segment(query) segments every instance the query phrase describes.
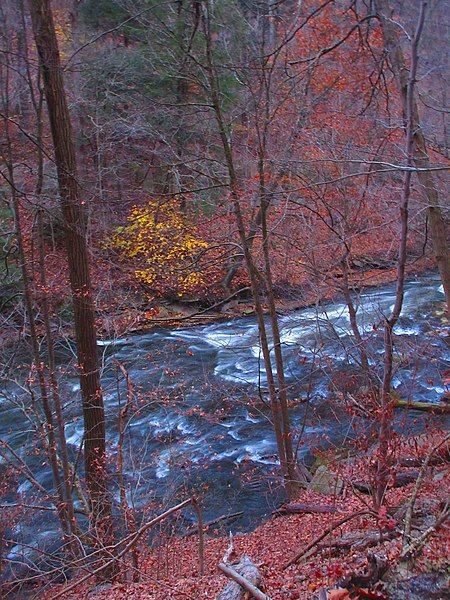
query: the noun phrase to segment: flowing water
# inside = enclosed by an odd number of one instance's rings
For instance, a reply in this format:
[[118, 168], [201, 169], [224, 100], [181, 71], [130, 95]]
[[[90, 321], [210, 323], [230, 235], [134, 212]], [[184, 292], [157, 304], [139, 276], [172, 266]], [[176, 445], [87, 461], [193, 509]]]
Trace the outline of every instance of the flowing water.
[[[276, 471], [275, 442], [266, 402], [266, 383], [255, 318], [248, 317], [183, 329], [158, 329], [124, 338], [99, 343], [104, 365], [103, 378], [111, 468], [114, 472], [117, 435], [117, 414], [127, 395], [122, 377], [118, 378], [116, 359], [127, 368], [134, 387], [134, 405], [127, 418], [124, 473], [130, 502], [139, 507], [152, 502], [169, 504], [193, 491], [204, 493], [205, 519], [241, 510], [246, 514], [234, 527], [243, 528], [250, 526], [270, 512], [282, 497]], [[343, 443], [346, 437], [355, 435], [355, 421], [331, 399], [340, 380], [356, 370], [358, 355], [354, 348], [347, 308], [343, 302], [297, 310], [279, 319], [292, 411], [293, 430], [302, 432], [299, 455], [310, 459], [312, 448]], [[449, 366], [450, 355], [447, 328], [437, 309], [442, 310], [443, 290], [436, 274], [427, 274], [407, 282], [402, 316], [395, 330], [396, 349], [394, 387], [402, 397], [436, 403], [444, 392], [442, 374]], [[31, 400], [18, 386], [6, 381], [3, 394], [0, 438], [6, 439], [27, 462], [42, 485], [51, 487], [51, 475], [47, 464], [31, 451], [36, 443], [33, 428], [15, 402], [27, 407]], [[388, 314], [395, 300], [395, 286], [386, 285], [355, 296], [360, 327], [366, 338], [369, 355], [375, 374], [382, 359], [383, 315]], [[72, 456], [76, 458], [82, 437], [79, 388], [73, 369], [69, 369], [61, 381], [67, 419], [66, 433]], [[33, 546], [54, 543], [55, 523], [50, 513], [40, 513], [39, 518], [12, 528], [8, 533], [13, 540], [21, 540]], [[398, 411], [397, 428], [421, 427], [427, 418], [413, 411]], [[28, 480], [19, 480], [10, 501], [31, 501], [34, 492]], [[73, 358], [69, 350], [60, 348], [61, 371]], [[17, 545], [10, 547], [10, 557], [24, 557], [24, 551]], [[307, 404], [295, 401], [307, 397]]]

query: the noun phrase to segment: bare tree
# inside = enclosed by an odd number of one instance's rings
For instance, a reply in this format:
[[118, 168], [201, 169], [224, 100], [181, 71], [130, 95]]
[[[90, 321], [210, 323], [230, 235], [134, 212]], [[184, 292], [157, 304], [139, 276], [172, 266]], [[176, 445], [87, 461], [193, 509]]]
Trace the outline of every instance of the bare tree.
[[[429, 222], [436, 260], [444, 288], [447, 304], [447, 309], [450, 313], [450, 256], [447, 241], [445, 222], [439, 202], [437, 186], [430, 168], [430, 161], [425, 138], [422, 130], [415, 91], [411, 101], [412, 136], [413, 164], [417, 170], [417, 175], [427, 200]], [[406, 63], [396, 25], [392, 17], [393, 12], [388, 0], [376, 0], [376, 9], [381, 25], [385, 47], [400, 95], [405, 122], [405, 130], [408, 126], [408, 91], [410, 72]], [[422, 1], [421, 6], [423, 11], [427, 6], [428, 2]]]
[[391, 392], [393, 365], [393, 330], [400, 316], [403, 304], [406, 265], [407, 260], [408, 220], [408, 211], [411, 188], [412, 169], [415, 159], [415, 151], [417, 120], [417, 109], [414, 98], [418, 61], [418, 49], [425, 19], [426, 1], [422, 1], [420, 14], [415, 33], [411, 45], [411, 66], [405, 88], [405, 99], [406, 149], [407, 169], [404, 174], [402, 191], [399, 206], [399, 217], [400, 229], [398, 253], [396, 298], [390, 316], [386, 318], [384, 337], [384, 370], [381, 391], [381, 408], [379, 438], [379, 451], [376, 484], [374, 491], [374, 502], [376, 509], [382, 505], [388, 481], [389, 471], [388, 459], [391, 428], [392, 406]]
[[66, 246], [74, 311], [78, 364], [83, 407], [85, 474], [91, 505], [91, 529], [97, 539], [106, 544], [112, 540], [112, 524], [111, 507], [108, 495], [106, 470], [105, 419], [97, 353], [95, 317], [89, 266], [85, 219], [77, 181], [76, 157], [70, 118], [64, 86], [60, 57], [51, 8], [49, 0], [29, 0], [29, 7], [32, 20], [34, 35], [43, 74], [43, 81], [55, 154], [62, 212], [64, 221]]
[[238, 178], [233, 151], [228, 135], [220, 98], [220, 86], [214, 62], [213, 53], [212, 20], [210, 2], [202, 2], [202, 25], [206, 46], [206, 59], [205, 69], [211, 101], [225, 158], [229, 181], [230, 197], [245, 263], [249, 276], [253, 300], [255, 304], [261, 347], [268, 386], [270, 403], [279, 459], [288, 493], [292, 493], [299, 481], [299, 475], [294, 455], [289, 420], [281, 345], [273, 296], [273, 290], [268, 249], [268, 232], [266, 219], [268, 204], [263, 182], [264, 178], [264, 159], [260, 165], [260, 174], [262, 185], [260, 192], [264, 253], [264, 274], [270, 297], [270, 325], [272, 332], [275, 354], [275, 366], [271, 354], [269, 340], [269, 329], [266, 324], [260, 296], [262, 275], [259, 270], [252, 252], [252, 244], [246, 230], [241, 203], [240, 183]]

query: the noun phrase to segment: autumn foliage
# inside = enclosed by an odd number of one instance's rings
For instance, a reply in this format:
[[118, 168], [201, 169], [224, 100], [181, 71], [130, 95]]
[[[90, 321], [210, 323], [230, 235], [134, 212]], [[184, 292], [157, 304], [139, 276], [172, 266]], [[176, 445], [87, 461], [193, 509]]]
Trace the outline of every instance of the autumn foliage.
[[127, 224], [117, 228], [111, 239], [106, 242], [106, 246], [117, 251], [121, 258], [132, 259], [135, 265], [135, 275], [138, 280], [147, 286], [153, 293], [171, 295], [181, 300], [194, 294], [205, 285], [204, 277], [199, 268], [199, 253], [209, 246], [207, 242], [196, 236], [195, 227], [187, 216], [181, 213], [176, 198], [164, 201], [149, 200], [146, 205], [133, 208], [127, 218]]

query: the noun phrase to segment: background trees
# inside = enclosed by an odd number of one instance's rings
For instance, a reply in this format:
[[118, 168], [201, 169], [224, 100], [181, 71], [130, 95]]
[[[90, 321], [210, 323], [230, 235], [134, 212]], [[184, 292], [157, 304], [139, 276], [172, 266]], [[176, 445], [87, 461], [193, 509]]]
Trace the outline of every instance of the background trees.
[[[421, 129], [419, 113], [416, 99], [414, 95], [412, 110], [414, 114], [414, 121], [412, 127], [414, 134], [414, 162], [417, 169], [417, 175], [428, 203], [428, 212], [430, 228], [437, 263], [443, 284], [447, 300], [447, 311], [450, 311], [450, 254], [447, 243], [447, 236], [445, 223], [442, 213], [437, 190], [430, 167], [430, 160], [425, 139]], [[397, 87], [400, 94], [405, 122], [407, 122], [408, 109], [407, 104], [407, 70], [400, 41], [390, 16], [392, 12], [388, 2], [381, 1], [376, 4], [383, 34], [384, 43], [395, 78]], [[421, 3], [421, 9], [425, 10], [426, 3]]]

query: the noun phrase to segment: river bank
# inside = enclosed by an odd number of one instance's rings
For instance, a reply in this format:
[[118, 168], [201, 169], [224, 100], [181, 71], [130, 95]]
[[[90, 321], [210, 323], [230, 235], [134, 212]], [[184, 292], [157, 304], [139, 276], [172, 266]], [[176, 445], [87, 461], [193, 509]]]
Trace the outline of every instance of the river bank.
[[[230, 298], [209, 307], [198, 306], [196, 302], [175, 302], [156, 300], [149, 305], [137, 309], [131, 307], [115, 318], [112, 314], [102, 314], [98, 319], [99, 334], [102, 339], [111, 339], [115, 336], [145, 332], [157, 327], [189, 327], [212, 322], [224, 322], [231, 319], [250, 316], [255, 312], [254, 303], [251, 298]], [[340, 278], [336, 274], [328, 277], [316, 288], [306, 285], [296, 291], [296, 297], [292, 299], [292, 290], [289, 296], [275, 298], [276, 309], [280, 315], [329, 302], [342, 300], [343, 294], [340, 284]], [[353, 271], [349, 276], [349, 286], [353, 293], [370, 290], [396, 281], [397, 273], [395, 268], [374, 269]], [[421, 276], [435, 269], [434, 260], [429, 257], [422, 257], [407, 267], [407, 277]], [[268, 306], [262, 296], [262, 305], [264, 312], [268, 314]]]
[[[343, 483], [341, 493], [324, 494], [309, 490], [301, 491], [296, 500], [312, 510], [286, 516], [273, 516], [247, 534], [236, 532], [233, 541], [237, 560], [243, 554], [248, 554], [261, 571], [264, 591], [273, 600], [310, 600], [323, 597], [348, 600], [352, 597], [397, 600], [437, 600], [446, 597], [448, 581], [445, 574], [450, 566], [446, 530], [442, 523], [433, 530], [448, 499], [446, 490], [450, 484], [450, 473], [444, 452], [441, 460], [427, 470], [423, 485], [419, 487], [415, 501], [415, 541], [426, 531], [426, 543], [409, 559], [402, 558], [403, 543], [401, 533], [404, 526], [405, 513], [415, 490], [415, 481], [401, 487], [390, 486], [386, 496], [387, 513], [370, 513], [370, 498], [357, 492], [352, 483], [356, 478], [367, 477], [370, 468], [367, 457], [336, 461], [335, 453], [320, 457]], [[123, 582], [98, 588], [92, 579], [77, 588], [73, 580], [64, 586], [52, 586], [51, 590], [37, 595], [40, 600], [50, 600], [55, 594], [62, 593], [65, 600], [76, 600], [87, 595], [94, 600], [170, 600], [215, 598], [227, 581], [217, 568], [229, 544], [226, 527], [218, 524], [206, 529], [204, 575], [199, 574], [197, 536], [163, 538], [150, 550], [145, 544], [140, 546], [140, 583]], [[435, 431], [422, 443], [417, 443], [417, 438], [401, 438], [393, 457], [394, 461], [407, 456], [409, 460], [423, 463], [432, 442], [437, 443], [445, 438], [441, 432]], [[379, 575], [358, 584], [356, 575], [366, 574], [369, 553], [385, 561], [387, 567]], [[398, 465], [395, 470], [398, 479], [412, 470]], [[310, 548], [302, 558], [287, 566], [301, 551]], [[320, 590], [328, 590], [329, 596], [319, 596]], [[319, 506], [323, 512], [313, 512]]]

